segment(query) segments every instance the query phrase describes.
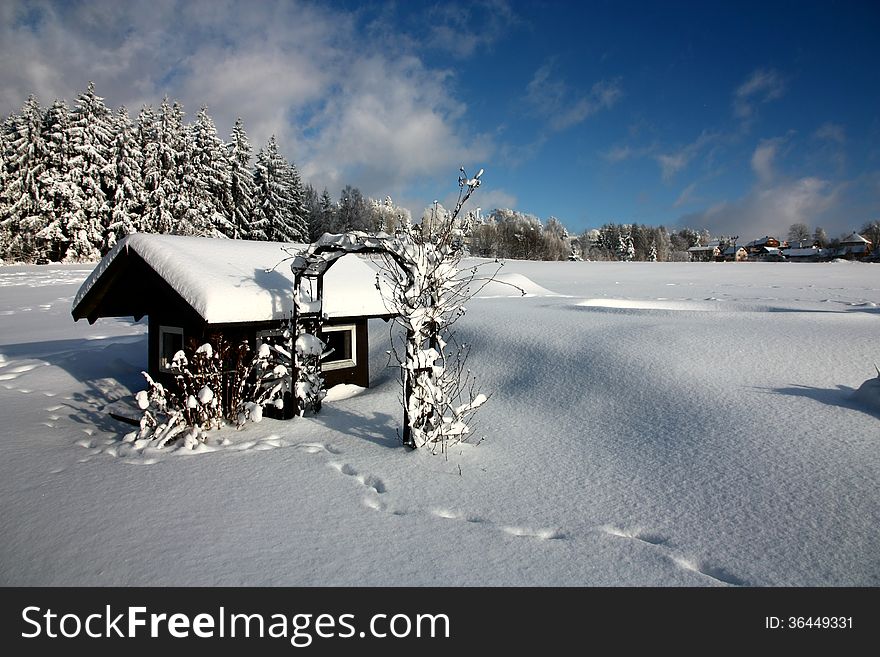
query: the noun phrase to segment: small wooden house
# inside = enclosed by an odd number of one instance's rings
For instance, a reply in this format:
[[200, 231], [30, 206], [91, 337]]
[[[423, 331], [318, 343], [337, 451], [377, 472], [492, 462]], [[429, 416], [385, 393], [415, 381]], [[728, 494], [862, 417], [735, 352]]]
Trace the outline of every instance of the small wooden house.
[[746, 244], [745, 247], [750, 256], [765, 255], [773, 252], [768, 249], [779, 249], [781, 245], [779, 240], [777, 238], [770, 236], [765, 236], [763, 237], [752, 241]]
[[[72, 305], [73, 320], [87, 319], [91, 323], [102, 317], [148, 317], [148, 371], [156, 380], [171, 380], [170, 363], [177, 351], [194, 342], [200, 343], [221, 336], [234, 345], [246, 339], [253, 349], [263, 337], [281, 332], [282, 322], [292, 314], [294, 278], [287, 259], [306, 245], [165, 235], [133, 234], [120, 241], [102, 260], [81, 287]], [[391, 319], [377, 284], [377, 269], [373, 262], [353, 254], [342, 258], [326, 272], [324, 290], [322, 339], [333, 351], [322, 362], [326, 386], [349, 383], [364, 387], [369, 386], [368, 318]]]
[[860, 260], [865, 259], [871, 254], [872, 246], [872, 242], [858, 233], [855, 232], [840, 241], [840, 245], [838, 249], [834, 254], [836, 258], [841, 258], [851, 260]]
[[693, 246], [688, 249], [688, 253], [692, 262], [711, 262], [716, 260], [721, 254], [717, 241], [704, 246]]
[[748, 258], [748, 253], [743, 246], [735, 245], [730, 245], [722, 252], [722, 257], [725, 262], [745, 262]]

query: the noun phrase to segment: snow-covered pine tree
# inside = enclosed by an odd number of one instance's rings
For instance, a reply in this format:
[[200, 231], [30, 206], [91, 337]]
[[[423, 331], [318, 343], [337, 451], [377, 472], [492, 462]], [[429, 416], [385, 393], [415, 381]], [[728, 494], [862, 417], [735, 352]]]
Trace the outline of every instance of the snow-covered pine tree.
[[236, 121], [232, 131], [229, 147], [230, 197], [232, 232], [231, 238], [243, 238], [249, 235], [253, 204], [253, 187], [254, 177], [251, 168], [251, 160], [252, 150], [244, 130], [242, 120], [240, 116]]
[[288, 224], [282, 224], [279, 234], [284, 234], [284, 241], [304, 242], [308, 240], [309, 233], [308, 220], [308, 213], [304, 201], [303, 183], [294, 162], [290, 162], [288, 166], [288, 174], [291, 202], [289, 214], [290, 220]]
[[340, 200], [335, 215], [335, 220], [332, 232], [337, 233], [355, 231], [369, 232], [373, 229], [371, 215], [368, 204], [359, 188], [347, 184], [340, 194]]
[[310, 243], [316, 239], [312, 236], [317, 231], [321, 213], [320, 204], [320, 199], [316, 189], [309, 183], [305, 183], [302, 188], [302, 200], [306, 215], [306, 223], [307, 233], [306, 238]]
[[618, 238], [617, 254], [618, 260], [628, 262], [633, 260], [635, 256], [635, 251], [630, 230], [628, 226], [625, 226], [621, 228]]
[[170, 107], [167, 113], [167, 144], [170, 150], [174, 152], [174, 164], [171, 178], [174, 182], [170, 196], [174, 221], [171, 233], [184, 235], [216, 236], [212, 220], [212, 202], [207, 197], [204, 181], [197, 165], [196, 148], [193, 133], [183, 122], [185, 114], [180, 103], [175, 101]]
[[139, 114], [138, 128], [144, 160], [143, 172], [145, 185], [145, 218], [150, 231], [164, 234], [174, 232], [175, 225], [174, 204], [177, 194], [177, 144], [180, 140], [180, 126], [176, 122], [172, 113], [172, 108], [166, 97], [163, 101], [158, 115], [154, 113], [151, 107], [144, 107]]
[[656, 241], [652, 241], [652, 242], [648, 256], [648, 262], [657, 262], [658, 259], [657, 254], [657, 248]]
[[72, 209], [67, 227], [70, 240], [65, 258], [69, 262], [93, 261], [100, 258], [105, 233], [110, 223], [110, 205], [107, 199], [103, 172], [107, 165], [110, 147], [112, 140], [111, 113], [101, 98], [95, 94], [94, 83], [90, 82], [85, 92], [79, 95], [71, 115], [70, 130], [70, 144], [74, 155], [69, 161], [71, 183], [79, 188], [81, 193], [80, 200]]
[[195, 183], [193, 191], [199, 213], [209, 222], [214, 234], [234, 238], [235, 226], [232, 221], [231, 182], [231, 169], [225, 146], [219, 138], [213, 121], [209, 115], [206, 107], [202, 107], [189, 131], [191, 147], [189, 161]]
[[25, 103], [19, 115], [14, 115], [8, 123], [9, 133], [7, 139], [8, 156], [4, 158], [7, 169], [6, 197], [8, 201], [0, 225], [6, 234], [8, 241], [5, 252], [0, 255], [5, 260], [32, 262], [38, 257], [34, 236], [43, 226], [41, 216], [41, 191], [40, 178], [45, 168], [45, 145], [42, 134], [42, 113], [36, 97], [31, 95]]
[[[44, 172], [40, 176], [42, 216], [43, 225], [34, 235], [41, 253], [50, 261], [59, 262], [64, 259], [69, 244], [68, 226], [75, 209], [82, 204], [82, 191], [72, 180], [70, 174], [70, 163], [74, 156], [70, 140], [70, 125], [71, 113], [64, 100], [56, 100], [46, 113], [43, 123], [43, 135], [46, 151]], [[37, 226], [32, 226], [30, 230], [36, 230]]]
[[113, 127], [113, 140], [108, 152], [108, 162], [104, 170], [104, 174], [108, 189], [108, 200], [110, 207], [110, 222], [107, 229], [101, 251], [105, 253], [122, 237], [135, 232], [142, 232], [148, 229], [143, 215], [144, 193], [143, 168], [143, 156], [135, 127], [130, 119], [127, 109], [122, 105], [114, 116]]
[[337, 209], [327, 189], [325, 187], [319, 200], [320, 210], [320, 220], [319, 224], [315, 229], [311, 236], [313, 242], [326, 232], [330, 232], [335, 222], [335, 214]]
[[3, 228], [2, 222], [7, 202], [6, 190], [8, 178], [6, 162], [8, 157], [7, 134], [7, 124], [12, 121], [10, 116], [0, 127], [0, 264], [2, 264], [5, 251], [9, 242], [10, 236], [7, 230]]
[[276, 241], [304, 241], [307, 237], [304, 216], [305, 212], [302, 204], [299, 177], [294, 168], [289, 165], [278, 150], [274, 134], [269, 140], [265, 148], [261, 148], [257, 155], [254, 173], [254, 207], [249, 239]]

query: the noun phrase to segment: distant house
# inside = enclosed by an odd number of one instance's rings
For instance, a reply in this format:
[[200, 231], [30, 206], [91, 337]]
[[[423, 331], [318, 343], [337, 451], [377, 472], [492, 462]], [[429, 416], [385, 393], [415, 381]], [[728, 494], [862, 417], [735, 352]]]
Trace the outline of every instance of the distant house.
[[692, 262], [710, 262], [715, 260], [721, 254], [718, 244], [716, 243], [703, 246], [693, 246], [688, 249], [688, 253]]
[[750, 256], [756, 256], [760, 254], [766, 255], [768, 252], [763, 249], [779, 249], [781, 245], [779, 240], [777, 238], [769, 236], [764, 236], [762, 238], [748, 242], [745, 247]]
[[855, 232], [841, 241], [838, 250], [834, 253], [834, 257], [850, 260], [863, 260], [870, 256], [872, 248], [872, 242], [864, 237]]
[[827, 260], [831, 258], [833, 252], [829, 249], [823, 249], [815, 246], [808, 248], [789, 248], [781, 250], [781, 254], [790, 262], [819, 262]]
[[749, 256], [749, 260], [761, 262], [783, 262], [785, 259], [780, 249], [776, 247], [768, 246], [763, 246], [753, 251], [750, 251]]
[[[292, 313], [294, 277], [285, 258], [306, 245], [163, 235], [133, 234], [122, 240], [106, 255], [83, 284], [73, 302], [72, 313], [74, 320], [86, 319], [91, 323], [102, 317], [148, 317], [148, 371], [156, 380], [171, 382], [170, 364], [176, 351], [220, 336], [234, 345], [246, 340], [253, 349], [263, 337], [280, 334], [282, 323]], [[349, 382], [366, 388], [369, 384], [367, 318], [392, 318], [377, 287], [377, 268], [371, 261], [352, 254], [342, 257], [325, 274], [322, 338], [332, 351], [322, 362], [326, 386]]]
[[737, 245], [731, 245], [724, 250], [721, 257], [726, 262], [742, 262], [748, 260], [748, 253], [744, 246]]

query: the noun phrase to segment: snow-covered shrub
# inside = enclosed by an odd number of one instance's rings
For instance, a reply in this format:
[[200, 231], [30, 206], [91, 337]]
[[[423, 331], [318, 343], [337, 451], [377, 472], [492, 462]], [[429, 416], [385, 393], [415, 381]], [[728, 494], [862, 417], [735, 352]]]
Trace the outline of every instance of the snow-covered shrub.
[[229, 355], [229, 348], [225, 341], [216, 340], [217, 346], [207, 342], [192, 350], [189, 359], [183, 349], [174, 354], [170, 367], [174, 378], [173, 391], [153, 379], [143, 371], [149, 389], [138, 392], [135, 397], [138, 407], [143, 411], [138, 439], [150, 439], [155, 447], [163, 447], [183, 437], [193, 446], [199, 442], [204, 442], [206, 431], [219, 428], [225, 424], [224, 393], [224, 363]]
[[321, 361], [326, 345], [312, 333], [306, 325], [298, 323], [297, 337], [294, 344], [295, 360], [297, 379], [294, 385], [294, 392], [301, 415], [306, 409], [315, 412], [320, 411], [322, 400], [326, 396]]
[[283, 410], [290, 391], [291, 373], [293, 365], [290, 345], [292, 332], [289, 319], [279, 336], [264, 337], [246, 371], [242, 373], [243, 387], [235, 413], [235, 423], [240, 427], [249, 422], [258, 422], [262, 420], [264, 407], [270, 406], [278, 410]]

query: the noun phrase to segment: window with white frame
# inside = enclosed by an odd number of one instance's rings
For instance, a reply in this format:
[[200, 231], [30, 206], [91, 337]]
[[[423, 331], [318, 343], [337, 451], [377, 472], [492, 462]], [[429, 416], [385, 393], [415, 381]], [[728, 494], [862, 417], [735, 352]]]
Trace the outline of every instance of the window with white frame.
[[357, 360], [356, 326], [352, 324], [347, 325], [327, 326], [322, 327], [320, 338], [327, 345], [322, 363], [322, 370], [332, 370], [348, 368], [356, 366]]
[[182, 350], [184, 345], [184, 333], [183, 328], [170, 326], [159, 326], [159, 370], [162, 372], [171, 372], [171, 365], [176, 353]]

